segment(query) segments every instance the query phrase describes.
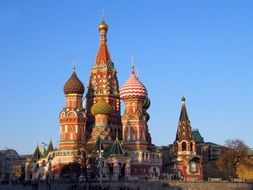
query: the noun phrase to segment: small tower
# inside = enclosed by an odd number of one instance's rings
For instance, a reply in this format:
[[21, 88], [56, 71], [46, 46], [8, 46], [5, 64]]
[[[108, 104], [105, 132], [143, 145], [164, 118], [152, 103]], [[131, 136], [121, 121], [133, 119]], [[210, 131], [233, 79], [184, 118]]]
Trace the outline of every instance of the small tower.
[[181, 101], [182, 105], [178, 125], [176, 137], [174, 144], [175, 156], [176, 156], [174, 160], [174, 168], [178, 173], [179, 177], [184, 177], [182, 178], [188, 179], [203, 180], [203, 169], [202, 160], [203, 160], [202, 156], [196, 154], [196, 143], [194, 137], [193, 137], [189, 118], [187, 113], [186, 106], [185, 97], [182, 97]]
[[196, 144], [194, 139], [193, 138], [191, 127], [186, 108], [185, 99], [185, 97], [182, 97], [181, 101], [182, 105], [178, 126], [176, 138], [177, 146], [178, 153], [180, 154], [183, 152], [181, 151], [186, 151], [190, 153], [191, 154], [196, 154]]
[[122, 138], [123, 136], [123, 146], [133, 150], [143, 150], [147, 149], [147, 144], [148, 144], [146, 135], [147, 127], [145, 119], [147, 117], [143, 117], [143, 106], [144, 102], [147, 97], [147, 91], [145, 87], [139, 80], [136, 76], [134, 70], [132, 66], [132, 71], [130, 77], [122, 87], [120, 91], [120, 98], [124, 101], [125, 105], [125, 109], [124, 113], [122, 117], [123, 133]]
[[85, 131], [86, 121], [86, 115], [85, 111], [82, 106], [82, 100], [84, 91], [84, 87], [83, 83], [79, 80], [75, 72], [75, 67], [74, 70], [71, 76], [64, 86], [64, 91], [66, 99], [66, 105], [60, 113], [59, 117], [60, 123], [60, 143], [59, 148], [62, 149], [72, 149], [79, 148], [83, 147], [86, 139], [85, 140], [85, 135], [86, 129]]
[[111, 106], [102, 98], [101, 98], [92, 106], [91, 111], [92, 113], [95, 117], [95, 126], [93, 129], [91, 137], [91, 142], [93, 143], [99, 141], [97, 140], [110, 141], [111, 139], [109, 126], [108, 128], [108, 119], [111, 112]]

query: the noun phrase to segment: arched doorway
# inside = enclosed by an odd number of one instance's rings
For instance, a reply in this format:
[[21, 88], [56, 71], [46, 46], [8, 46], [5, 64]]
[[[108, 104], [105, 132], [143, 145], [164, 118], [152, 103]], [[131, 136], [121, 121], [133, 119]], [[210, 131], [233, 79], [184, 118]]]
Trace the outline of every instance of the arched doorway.
[[149, 172], [149, 176], [153, 179], [154, 178], [158, 178], [160, 175], [160, 168], [156, 166], [152, 166], [151, 168], [150, 166]]

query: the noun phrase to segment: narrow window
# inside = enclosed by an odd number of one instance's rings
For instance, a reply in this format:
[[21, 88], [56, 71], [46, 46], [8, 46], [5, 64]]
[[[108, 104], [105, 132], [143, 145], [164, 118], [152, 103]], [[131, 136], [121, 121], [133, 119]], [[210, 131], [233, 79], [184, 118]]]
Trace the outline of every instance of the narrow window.
[[183, 142], [182, 145], [182, 151], [186, 151], [186, 142]]

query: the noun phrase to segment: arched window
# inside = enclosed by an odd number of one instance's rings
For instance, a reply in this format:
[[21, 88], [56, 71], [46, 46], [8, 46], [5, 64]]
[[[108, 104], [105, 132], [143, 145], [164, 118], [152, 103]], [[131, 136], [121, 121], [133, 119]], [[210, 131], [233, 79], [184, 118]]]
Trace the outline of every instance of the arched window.
[[186, 151], [186, 142], [183, 142], [182, 145], [182, 151]]
[[193, 143], [191, 141], [190, 146], [190, 151], [193, 151]]
[[195, 161], [190, 161], [190, 170], [192, 173], [196, 173], [197, 171], [197, 165]]

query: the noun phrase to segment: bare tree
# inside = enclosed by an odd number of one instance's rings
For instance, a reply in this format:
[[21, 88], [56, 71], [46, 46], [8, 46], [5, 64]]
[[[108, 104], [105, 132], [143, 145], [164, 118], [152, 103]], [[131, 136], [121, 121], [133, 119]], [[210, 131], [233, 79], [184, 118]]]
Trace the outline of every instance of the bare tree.
[[246, 160], [248, 156], [248, 149], [247, 145], [245, 145], [243, 141], [238, 139], [233, 140], [229, 139], [225, 141], [225, 148], [224, 148], [221, 150], [221, 154], [217, 162], [218, 169], [224, 174], [222, 175], [226, 177], [224, 178], [234, 177], [232, 178], [236, 177], [236, 171], [238, 164], [243, 164]]

